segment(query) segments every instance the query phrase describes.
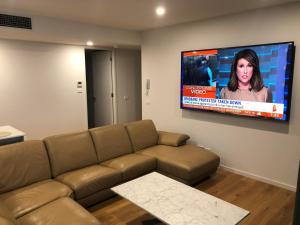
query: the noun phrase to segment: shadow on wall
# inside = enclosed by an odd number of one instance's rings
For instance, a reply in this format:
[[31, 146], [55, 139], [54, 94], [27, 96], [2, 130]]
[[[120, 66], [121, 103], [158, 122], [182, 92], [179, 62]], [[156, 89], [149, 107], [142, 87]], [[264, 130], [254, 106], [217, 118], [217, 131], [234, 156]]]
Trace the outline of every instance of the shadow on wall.
[[280, 121], [262, 119], [258, 118], [245, 117], [241, 116], [233, 116], [235, 115], [217, 113], [201, 111], [186, 110], [182, 110], [182, 116], [183, 118], [199, 120], [203, 121], [208, 122], [223, 124], [240, 127], [244, 127], [253, 129], [269, 131], [280, 133], [288, 134], [289, 132], [289, 123]]

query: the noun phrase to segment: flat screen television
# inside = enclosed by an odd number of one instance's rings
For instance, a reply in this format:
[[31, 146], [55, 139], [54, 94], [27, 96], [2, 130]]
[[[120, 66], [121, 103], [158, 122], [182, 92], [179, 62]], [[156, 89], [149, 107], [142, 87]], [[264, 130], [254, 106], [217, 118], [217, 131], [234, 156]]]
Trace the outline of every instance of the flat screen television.
[[234, 47], [185, 51], [181, 52], [181, 109], [189, 109], [211, 111], [237, 115], [272, 119], [282, 121], [288, 121], [291, 101], [293, 71], [295, 47], [293, 42], [280, 42], [282, 43], [261, 44], [257, 45]]

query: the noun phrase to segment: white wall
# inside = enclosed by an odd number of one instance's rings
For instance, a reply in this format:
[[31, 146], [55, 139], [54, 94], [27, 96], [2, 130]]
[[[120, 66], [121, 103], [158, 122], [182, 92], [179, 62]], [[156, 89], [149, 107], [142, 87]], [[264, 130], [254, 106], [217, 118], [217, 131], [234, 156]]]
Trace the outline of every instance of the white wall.
[[[130, 31], [104, 27], [88, 24], [40, 16], [23, 15], [17, 14], [16, 15], [32, 17], [32, 30], [21, 29], [4, 27], [0, 27], [0, 126], [9, 124], [24, 131], [27, 134], [26, 139], [39, 139], [49, 135], [85, 129], [87, 128], [87, 114], [85, 82], [85, 63], [84, 48], [87, 40], [91, 40], [95, 43], [95, 48], [103, 47], [108, 48], [124, 46], [125, 47], [136, 48], [140, 48], [140, 33], [135, 31]], [[77, 93], [76, 86], [76, 81], [83, 81], [83, 88], [82, 93]], [[58, 43], [56, 44], [42, 44], [44, 43]], [[21, 41], [11, 41], [13, 40], [23, 40]]]
[[[53, 18], [40, 16], [20, 15], [21, 16], [27, 16], [32, 18], [32, 30], [4, 27], [0, 27], [0, 38], [20, 40], [26, 40], [42, 42], [59, 43], [77, 45], [85, 45], [87, 40], [92, 40], [95, 46], [110, 47], [116, 46], [135, 47], [135, 48], [140, 46], [140, 33], [136, 31], [131, 31], [98, 26], [90, 24], [82, 23]], [[11, 14], [15, 15], [14, 13]]]
[[158, 129], [188, 133], [194, 143], [212, 148], [221, 158], [222, 164], [243, 173], [287, 188], [295, 189], [298, 164], [300, 157], [300, 106], [299, 102], [300, 98], [300, 67], [299, 62], [300, 54], [296, 51], [291, 116], [289, 124], [240, 117], [236, 117], [210, 113], [189, 111], [180, 109], [180, 53], [185, 50], [202, 49], [288, 41], [295, 41], [295, 45], [300, 45], [300, 32], [299, 28], [300, 14], [300, 3], [287, 5], [273, 8], [259, 10], [203, 21], [185, 24], [144, 32], [142, 36], [142, 74], [143, 90], [146, 78], [151, 78], [151, 88], [149, 97], [143, 95], [143, 118], [149, 118], [153, 119]]
[[[49, 135], [82, 130], [87, 128], [87, 112], [85, 82], [85, 63], [84, 48], [80, 47], [64, 45], [35, 43], [23, 41], [14, 41], [0, 40], [0, 125], [11, 125], [23, 131], [27, 134], [26, 139], [39, 139]], [[77, 93], [76, 84], [77, 81], [83, 81], [83, 86], [82, 93]]]

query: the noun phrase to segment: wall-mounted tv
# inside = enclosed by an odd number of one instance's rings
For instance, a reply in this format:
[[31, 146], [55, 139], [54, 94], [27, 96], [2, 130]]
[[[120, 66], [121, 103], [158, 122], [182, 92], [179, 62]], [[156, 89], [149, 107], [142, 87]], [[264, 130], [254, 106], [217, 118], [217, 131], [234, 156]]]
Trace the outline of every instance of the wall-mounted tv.
[[218, 112], [253, 117], [268, 118], [283, 121], [288, 121], [291, 101], [293, 71], [295, 47], [293, 42], [283, 42], [279, 43], [265, 44], [247, 46], [185, 51], [181, 52], [181, 109], [192, 109]]

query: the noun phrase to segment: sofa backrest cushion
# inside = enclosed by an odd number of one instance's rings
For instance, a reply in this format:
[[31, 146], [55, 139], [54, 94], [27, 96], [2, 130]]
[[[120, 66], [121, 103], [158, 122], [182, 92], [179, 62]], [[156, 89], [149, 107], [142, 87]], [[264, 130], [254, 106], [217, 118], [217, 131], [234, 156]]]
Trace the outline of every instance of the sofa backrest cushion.
[[74, 133], [51, 136], [44, 139], [47, 149], [50, 160], [52, 175], [55, 177], [65, 172], [73, 170], [82, 168], [90, 165], [98, 163], [96, 154], [91, 137], [88, 131]]
[[152, 120], [140, 120], [142, 121], [138, 121], [125, 124], [127, 130], [133, 147], [135, 151], [138, 151], [145, 148], [153, 146], [158, 144], [158, 133], [154, 124]]
[[133, 151], [129, 137], [124, 125], [120, 124], [116, 124], [118, 125], [112, 125], [106, 126], [90, 129], [90, 131], [96, 150], [99, 162], [100, 161], [101, 162], [127, 154], [133, 153]]
[[1, 146], [0, 149], [0, 194], [6, 192], [40, 181], [51, 178], [51, 174], [48, 156], [43, 141], [26, 141], [24, 142]]

